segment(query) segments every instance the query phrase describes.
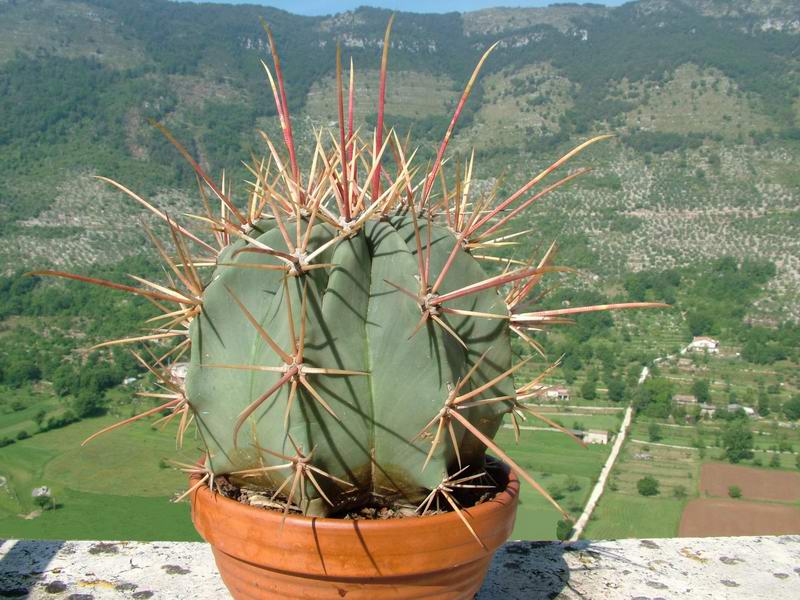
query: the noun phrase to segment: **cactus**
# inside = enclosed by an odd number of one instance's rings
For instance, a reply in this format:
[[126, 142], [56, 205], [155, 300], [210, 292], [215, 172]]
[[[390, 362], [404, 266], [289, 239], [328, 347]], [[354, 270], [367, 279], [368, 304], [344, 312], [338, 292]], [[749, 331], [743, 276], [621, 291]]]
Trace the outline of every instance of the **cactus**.
[[[205, 212], [197, 220], [208, 225], [206, 233], [191, 231], [117, 182], [105, 179], [167, 223], [173, 248], [151, 236], [171, 276], [163, 285], [138, 278], [134, 287], [51, 271], [45, 273], [106, 285], [145, 296], [165, 311], [153, 333], [108, 343], [148, 343], [151, 361], [135, 353], [167, 391], [153, 395], [167, 402], [118, 425], [167, 410], [166, 420], [178, 418], [180, 439], [193, 420], [208, 451], [200, 486], [220, 475], [271, 491], [287, 507], [298, 506], [309, 515], [330, 515], [376, 502], [397, 499], [418, 504], [424, 513], [439, 493], [457, 510], [451, 491], [481, 473], [488, 448], [558, 507], [557, 503], [491, 440], [508, 414], [514, 425], [527, 413], [561, 428], [523, 402], [543, 392], [543, 374], [520, 386], [514, 376], [527, 360], [514, 360], [510, 339], [515, 336], [534, 352], [544, 353], [533, 335], [546, 326], [567, 322], [570, 315], [588, 311], [661, 305], [649, 302], [533, 311], [539, 282], [554, 266], [555, 245], [539, 261], [505, 258], [491, 253], [515, 242], [506, 226], [527, 206], [586, 171], [578, 170], [539, 190], [542, 180], [603, 135], [582, 143], [501, 202], [494, 192], [481, 196], [472, 191], [473, 160], [446, 177], [442, 171], [448, 143], [481, 68], [494, 47], [488, 49], [474, 70], [431, 167], [421, 171], [394, 131], [383, 129], [390, 23], [385, 36], [376, 131], [365, 141], [353, 130], [354, 76], [352, 65], [346, 115], [340, 53], [337, 49], [338, 132], [318, 135], [308, 172], [300, 169], [279, 59], [268, 29], [274, 68], [264, 67], [274, 95], [286, 152], [281, 152], [265, 133], [268, 157], [251, 165], [252, 181], [246, 206], [237, 206], [224, 182], [217, 185], [162, 126], [157, 125], [185, 156], [199, 177]], [[191, 357], [184, 389], [169, 377], [169, 364], [188, 351]], [[209, 197], [221, 206], [219, 214], [211, 211]]]

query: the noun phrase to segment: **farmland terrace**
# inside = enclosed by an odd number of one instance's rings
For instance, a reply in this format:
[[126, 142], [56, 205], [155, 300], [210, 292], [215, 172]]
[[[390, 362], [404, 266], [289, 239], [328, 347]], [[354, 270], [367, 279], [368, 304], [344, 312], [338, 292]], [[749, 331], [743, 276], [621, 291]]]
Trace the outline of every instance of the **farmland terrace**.
[[[477, 600], [535, 600], [541, 598], [575, 599], [580, 598], [788, 598], [797, 590], [800, 577], [800, 536], [728, 538], [632, 539], [613, 541], [583, 541], [567, 544], [552, 542], [509, 542], [497, 552]], [[197, 600], [224, 598], [228, 595], [215, 567], [209, 546], [190, 542], [81, 542], [0, 540], [0, 597], [99, 599], [146, 598], [193, 598]]]

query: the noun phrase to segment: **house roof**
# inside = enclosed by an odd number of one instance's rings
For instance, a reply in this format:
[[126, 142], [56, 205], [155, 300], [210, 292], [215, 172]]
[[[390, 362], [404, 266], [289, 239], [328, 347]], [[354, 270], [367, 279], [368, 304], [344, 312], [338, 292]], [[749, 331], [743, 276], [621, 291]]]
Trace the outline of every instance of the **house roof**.
[[551, 392], [561, 394], [569, 394], [569, 389], [565, 387], [557, 386], [556, 387], [552, 387], [548, 389], [548, 392]]

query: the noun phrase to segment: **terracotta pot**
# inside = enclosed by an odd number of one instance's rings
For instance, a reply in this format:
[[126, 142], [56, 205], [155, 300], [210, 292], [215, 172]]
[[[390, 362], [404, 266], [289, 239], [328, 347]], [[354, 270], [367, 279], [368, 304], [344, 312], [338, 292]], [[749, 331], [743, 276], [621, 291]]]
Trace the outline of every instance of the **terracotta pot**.
[[281, 513], [248, 506], [215, 493], [202, 485], [192, 496], [192, 518], [197, 531], [211, 546], [223, 580], [235, 599], [262, 599], [266, 598], [358, 600], [399, 599], [471, 599], [481, 586], [493, 554], [507, 539], [513, 528], [518, 503], [519, 481], [511, 472], [507, 487], [492, 500], [469, 509], [467, 518], [487, 548], [481, 547], [455, 513], [413, 518], [385, 520], [353, 520], [288, 516], [281, 528]]

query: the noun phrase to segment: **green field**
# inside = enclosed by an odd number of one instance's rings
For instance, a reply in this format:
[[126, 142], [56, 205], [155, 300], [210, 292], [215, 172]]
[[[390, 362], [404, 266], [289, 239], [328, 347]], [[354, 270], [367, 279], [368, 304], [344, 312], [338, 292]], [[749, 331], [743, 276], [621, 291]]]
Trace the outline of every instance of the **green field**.
[[[688, 499], [697, 495], [697, 483], [699, 479], [700, 458], [698, 450], [684, 450], [641, 444], [627, 440], [608, 481], [603, 495], [584, 533], [584, 537], [591, 539], [600, 539], [634, 537], [673, 537], [677, 535], [681, 514]], [[639, 479], [649, 474], [659, 480], [660, 492], [657, 496], [645, 497], [639, 495], [636, 485]], [[681, 488], [685, 491], [683, 495], [675, 493]]]
[[[103, 417], [83, 421], [63, 428], [43, 433], [0, 449], [0, 474], [8, 480], [0, 490], [0, 537], [17, 537], [47, 539], [198, 540], [190, 521], [187, 503], [175, 504], [168, 502], [171, 496], [185, 487], [185, 475], [175, 470], [158, 466], [161, 459], [177, 456], [172, 431], [160, 432], [142, 422], [101, 437], [81, 449], [80, 442], [94, 431], [113, 422], [113, 418]], [[28, 515], [35, 509], [30, 496], [31, 489], [42, 485], [50, 487], [57, 505], [36, 518], [24, 519], [19, 515]], [[186, 461], [200, 453], [187, 440], [187, 448], [181, 453]]]
[[[615, 414], [602, 414], [582, 413], [578, 411], [570, 412], [550, 412], [540, 411], [558, 424], [568, 428], [581, 430], [596, 429], [607, 430], [613, 432], [617, 432], [622, 421], [623, 411]], [[527, 425], [533, 426], [547, 425], [537, 422], [535, 418], [529, 418]]]
[[648, 498], [626, 494], [611, 493], [607, 492], [596, 509], [582, 537], [589, 539], [611, 539], [661, 537], [676, 537], [681, 515], [686, 501], [679, 501], [670, 497], [665, 498], [655, 497]]
[[[0, 386], [0, 400], [2, 404], [0, 410], [0, 439], [7, 437], [14, 438], [22, 431], [32, 434], [38, 429], [34, 419], [35, 415], [41, 410], [45, 411], [49, 417], [60, 415], [64, 411], [63, 407], [44, 383], [34, 386], [26, 386], [16, 389], [5, 386]], [[14, 410], [10, 407], [15, 403], [23, 407], [19, 410]]]
[[[703, 422], [700, 429], [705, 446], [704, 450], [693, 448], [671, 448], [648, 442], [648, 427], [654, 421], [640, 416], [632, 426], [631, 433], [618, 459], [603, 495], [584, 533], [587, 539], [611, 539], [631, 537], [672, 537], [677, 536], [683, 510], [689, 500], [698, 497], [700, 467], [705, 462], [724, 460], [723, 450], [713, 445], [725, 424], [718, 422]], [[771, 423], [751, 421], [754, 431], [763, 433], [754, 435], [755, 450], [754, 459], [743, 461], [742, 465], [763, 466], [797, 471], [797, 453], [769, 453], [758, 449], [769, 448], [779, 434], [798, 447], [797, 431], [778, 428]], [[688, 447], [698, 436], [698, 428], [672, 425], [661, 422], [660, 426], [661, 438], [658, 443]], [[646, 497], [639, 495], [636, 484], [645, 475], [655, 476], [661, 486], [658, 496]], [[772, 466], [773, 456], [778, 458], [779, 467]]]
[[[701, 443], [706, 449], [708, 456], [721, 454], [721, 438], [726, 422], [714, 421], [703, 421], [696, 426], [681, 426], [659, 422], [659, 440], [650, 440], [649, 430], [650, 424], [655, 420], [639, 417], [631, 428], [631, 439], [688, 447]], [[794, 468], [793, 458], [800, 447], [800, 430], [778, 426], [771, 422], [751, 420], [750, 425], [753, 431], [753, 442], [757, 457], [768, 461], [771, 455], [765, 451], [785, 448], [781, 455]]]
[[[565, 495], [559, 502], [573, 517], [577, 519], [607, 457], [610, 446], [593, 445], [583, 448], [563, 434], [554, 432], [523, 432], [519, 444], [515, 443], [512, 430], [503, 429], [495, 439], [501, 447], [551, 493], [558, 487]], [[521, 491], [520, 504], [515, 527], [512, 535], [513, 539], [529, 539], [538, 540], [555, 539], [556, 524], [561, 517], [556, 509], [533, 489], [523, 482]], [[565, 487], [569, 477], [581, 487], [571, 493]]]
[[[168, 501], [170, 496], [184, 488], [185, 476], [172, 469], [159, 467], [160, 459], [176, 456], [172, 433], [155, 431], [146, 423], [132, 425], [97, 439], [82, 449], [79, 442], [94, 431], [113, 422], [113, 418], [103, 417], [83, 421], [63, 428], [40, 434], [0, 449], [0, 474], [8, 480], [0, 492], [0, 537], [67, 539], [198, 540], [190, 521], [187, 503], [173, 504]], [[608, 453], [607, 445], [582, 448], [561, 433], [525, 431], [517, 445], [511, 431], [504, 429], [497, 436], [498, 442], [550, 492], [561, 488], [564, 496], [559, 502], [577, 518]], [[554, 539], [559, 513], [533, 490], [523, 486], [520, 509], [513, 537], [519, 539]], [[51, 488], [58, 507], [32, 519], [20, 518], [35, 509], [30, 497], [30, 489], [44, 484]], [[186, 461], [200, 453], [189, 443], [182, 453]], [[572, 492], [566, 488], [571, 483], [580, 487]]]

